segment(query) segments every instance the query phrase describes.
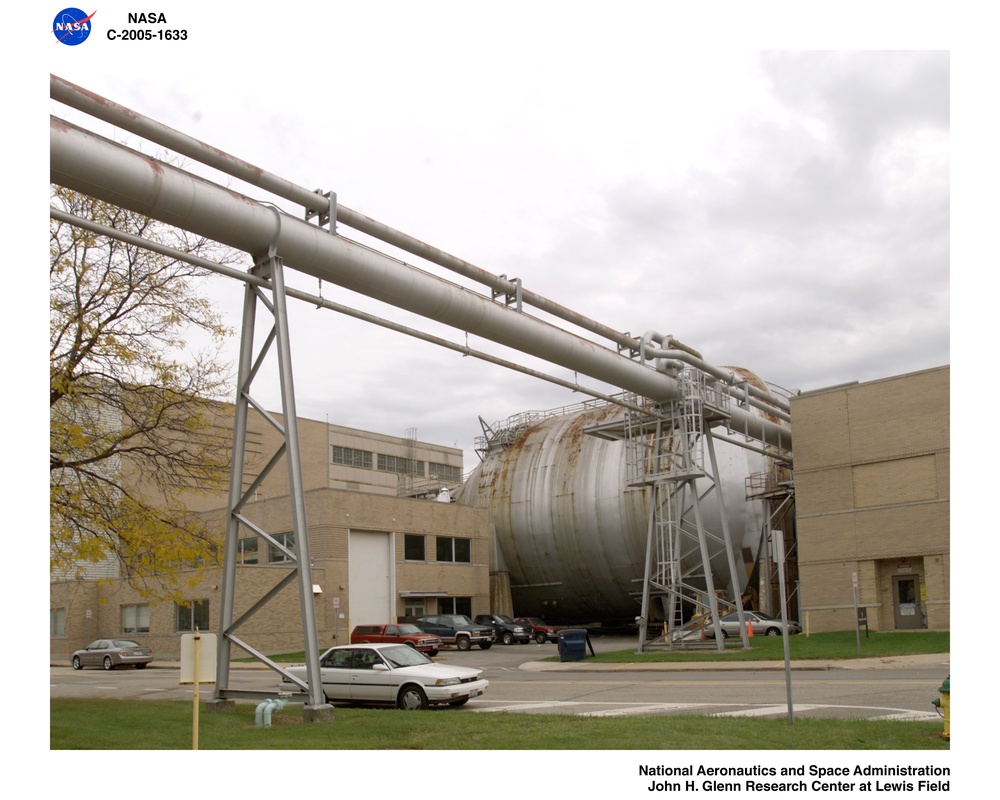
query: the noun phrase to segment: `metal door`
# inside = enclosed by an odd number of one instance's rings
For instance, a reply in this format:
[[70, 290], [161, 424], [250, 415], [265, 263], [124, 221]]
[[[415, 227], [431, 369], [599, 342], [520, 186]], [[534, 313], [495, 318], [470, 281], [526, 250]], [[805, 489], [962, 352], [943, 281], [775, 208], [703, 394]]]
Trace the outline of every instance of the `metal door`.
[[919, 575], [899, 575], [893, 577], [893, 596], [895, 627], [899, 629], [918, 629], [922, 627], [922, 611], [919, 599]]
[[349, 544], [349, 603], [350, 625], [385, 623], [394, 621], [394, 609], [392, 601], [393, 581], [393, 570], [392, 537], [390, 533], [350, 531]]

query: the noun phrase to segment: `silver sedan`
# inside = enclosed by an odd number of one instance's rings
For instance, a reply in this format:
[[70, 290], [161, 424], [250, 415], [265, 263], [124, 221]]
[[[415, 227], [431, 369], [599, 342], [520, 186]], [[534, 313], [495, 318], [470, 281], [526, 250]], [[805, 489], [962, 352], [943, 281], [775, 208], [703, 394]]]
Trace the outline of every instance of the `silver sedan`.
[[[761, 635], [774, 636], [781, 635], [784, 630], [784, 624], [780, 618], [773, 617], [754, 611], [744, 611], [748, 627], [752, 629], [752, 635]], [[720, 623], [723, 639], [732, 636], [737, 637], [741, 636], [739, 615], [737, 611], [733, 611], [720, 617]], [[797, 634], [801, 632], [801, 626], [793, 620], [788, 620], [788, 634]], [[705, 628], [706, 636], [714, 638], [713, 627], [710, 622]]]
[[[490, 686], [481, 669], [437, 663], [407, 645], [395, 644], [358, 644], [331, 648], [320, 657], [320, 675], [324, 695], [331, 702], [383, 705], [394, 705], [403, 710], [425, 709], [432, 705], [460, 706], [483, 693]], [[287, 670], [296, 680], [282, 682], [281, 689], [289, 692], [307, 688], [305, 666], [293, 666]]]
[[143, 669], [152, 659], [152, 649], [130, 640], [120, 639], [100, 639], [93, 642], [83, 649], [75, 652], [70, 659], [74, 669], [79, 670], [86, 666], [99, 666], [108, 671], [120, 666], [132, 665], [139, 669]]

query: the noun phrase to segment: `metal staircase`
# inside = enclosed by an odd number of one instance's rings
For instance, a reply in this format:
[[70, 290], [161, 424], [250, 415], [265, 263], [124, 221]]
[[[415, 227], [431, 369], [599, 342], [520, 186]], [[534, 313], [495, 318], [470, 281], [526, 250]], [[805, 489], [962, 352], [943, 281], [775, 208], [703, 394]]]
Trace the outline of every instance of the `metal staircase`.
[[[714, 640], [719, 651], [724, 647], [717, 626], [720, 598], [715, 588], [711, 564], [711, 550], [726, 547], [733, 585], [738, 585], [732, 546], [724, 514], [721, 538], [705, 529], [700, 504], [707, 493], [723, 491], [715, 477], [717, 470], [714, 448], [709, 428], [712, 423], [727, 419], [729, 396], [713, 387], [714, 382], [699, 370], [683, 370], [677, 377], [680, 390], [678, 398], [663, 405], [646, 405], [647, 413], [628, 411], [625, 428], [628, 479], [631, 486], [648, 486], [651, 494], [640, 628], [640, 647], [690, 647], [702, 642], [700, 630], [708, 619], [716, 628]], [[665, 622], [662, 633], [650, 639], [648, 629], [652, 601], [662, 603]], [[684, 624], [684, 604], [694, 607], [693, 618], [703, 620], [696, 627], [698, 635]], [[696, 548], [699, 552], [692, 567], [684, 568], [684, 563]], [[632, 406], [642, 407], [640, 398], [633, 398]], [[741, 597], [732, 606], [742, 611]]]

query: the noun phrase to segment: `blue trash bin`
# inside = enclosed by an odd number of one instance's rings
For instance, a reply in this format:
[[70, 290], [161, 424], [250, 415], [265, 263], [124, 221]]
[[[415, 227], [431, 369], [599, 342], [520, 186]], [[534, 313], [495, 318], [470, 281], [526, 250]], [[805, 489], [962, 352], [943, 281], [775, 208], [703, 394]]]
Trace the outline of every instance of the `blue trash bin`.
[[586, 629], [563, 629], [558, 632], [558, 650], [561, 662], [582, 660], [585, 658], [588, 641]]

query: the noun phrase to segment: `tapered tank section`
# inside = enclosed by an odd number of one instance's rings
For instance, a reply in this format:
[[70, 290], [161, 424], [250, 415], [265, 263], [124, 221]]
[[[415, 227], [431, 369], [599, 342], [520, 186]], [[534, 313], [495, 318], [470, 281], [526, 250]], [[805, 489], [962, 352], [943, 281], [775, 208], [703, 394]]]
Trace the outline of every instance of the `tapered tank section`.
[[[631, 621], [640, 613], [653, 487], [633, 480], [628, 467], [628, 447], [625, 439], [593, 434], [624, 427], [626, 410], [610, 402], [561, 412], [521, 415], [491, 429], [480, 452], [482, 460], [459, 493], [456, 502], [488, 508], [498, 558], [494, 570], [508, 573], [514, 609], [519, 614], [535, 614], [566, 622]], [[707, 532], [714, 588], [730, 599], [746, 589], [760, 549], [765, 520], [760, 504], [746, 502], [746, 477], [768, 470], [768, 457], [722, 439], [715, 441], [718, 469], [715, 481], [697, 479], [703, 530]], [[679, 563], [693, 585], [706, 585], [692, 507], [689, 499], [676, 508], [681, 531]], [[722, 536], [722, 514], [726, 515], [738, 567], [734, 586]]]

